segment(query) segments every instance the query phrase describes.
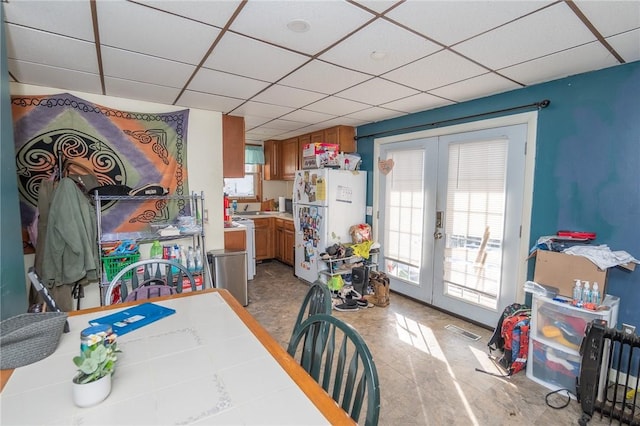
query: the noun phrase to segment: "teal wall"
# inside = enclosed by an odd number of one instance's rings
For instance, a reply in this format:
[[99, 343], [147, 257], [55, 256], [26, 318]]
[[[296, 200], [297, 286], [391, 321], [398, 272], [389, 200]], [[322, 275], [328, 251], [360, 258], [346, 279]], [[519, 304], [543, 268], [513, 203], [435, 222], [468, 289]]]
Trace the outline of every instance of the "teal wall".
[[[0, 25], [0, 236], [0, 319], [4, 319], [27, 311], [26, 280], [24, 272], [24, 266], [17, 186], [13, 132], [10, 103], [8, 71], [6, 55], [6, 39], [4, 35], [4, 25]], [[0, 23], [4, 22], [3, 10], [0, 6]]]
[[[363, 126], [357, 127], [357, 135], [364, 135], [529, 104], [547, 99], [551, 101], [550, 106], [538, 113], [537, 145], [530, 240], [533, 244], [540, 236], [553, 234], [562, 229], [592, 231], [597, 233], [596, 244], [606, 244], [613, 250], [624, 250], [640, 260], [640, 61], [598, 71], [578, 75], [505, 93]], [[628, 272], [618, 268], [609, 269], [607, 292], [621, 298], [619, 321], [635, 325], [640, 328], [640, 266], [636, 272]], [[358, 139], [358, 151], [363, 159], [363, 170], [373, 171], [373, 138]], [[368, 205], [372, 205], [372, 178], [369, 172]], [[529, 279], [533, 276], [529, 267]], [[384, 135], [404, 133], [392, 132]]]

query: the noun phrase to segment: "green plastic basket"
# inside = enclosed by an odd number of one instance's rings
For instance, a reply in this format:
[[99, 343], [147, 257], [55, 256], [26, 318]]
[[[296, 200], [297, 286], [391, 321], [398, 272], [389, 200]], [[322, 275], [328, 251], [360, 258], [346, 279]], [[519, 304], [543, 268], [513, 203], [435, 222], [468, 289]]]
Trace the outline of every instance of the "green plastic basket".
[[[140, 259], [140, 253], [133, 253], [135, 254], [123, 255], [117, 255], [105, 257], [101, 257], [102, 261], [104, 270], [109, 281], [114, 277], [125, 267], [136, 262]], [[123, 276], [124, 279], [130, 279], [135, 271], [132, 269]]]

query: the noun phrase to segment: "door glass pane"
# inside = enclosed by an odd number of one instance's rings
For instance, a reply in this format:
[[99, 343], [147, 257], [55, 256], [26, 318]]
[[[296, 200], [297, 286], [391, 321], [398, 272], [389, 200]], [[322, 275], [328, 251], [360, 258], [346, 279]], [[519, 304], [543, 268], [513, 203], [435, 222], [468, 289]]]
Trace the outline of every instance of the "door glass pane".
[[444, 266], [444, 291], [446, 295], [459, 298], [467, 302], [495, 309], [500, 292], [502, 263], [502, 246], [505, 208], [505, 185], [507, 150], [507, 140], [492, 140], [485, 141], [449, 144], [449, 156], [445, 228], [446, 232]]
[[385, 270], [388, 274], [411, 283], [418, 284], [422, 257], [424, 202], [424, 159], [425, 153], [423, 149], [396, 151], [389, 153], [387, 159], [393, 160], [394, 166], [390, 173], [386, 176], [385, 210]]

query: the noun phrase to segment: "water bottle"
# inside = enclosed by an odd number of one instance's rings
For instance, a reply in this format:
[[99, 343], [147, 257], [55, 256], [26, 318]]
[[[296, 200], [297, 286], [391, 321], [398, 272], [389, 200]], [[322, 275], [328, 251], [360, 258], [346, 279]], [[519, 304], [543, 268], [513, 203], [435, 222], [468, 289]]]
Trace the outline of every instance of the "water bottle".
[[150, 249], [150, 258], [153, 259], [162, 259], [163, 255], [163, 249], [159, 241], [160, 240], [154, 240]]
[[203, 268], [203, 262], [202, 253], [199, 246], [198, 246], [195, 251], [195, 270], [200, 272]]
[[591, 292], [589, 286], [589, 281], [584, 281], [582, 296], [582, 300], [583, 304], [586, 303], [591, 303]]
[[188, 248], [187, 258], [187, 262], [186, 266], [190, 272], [194, 272], [196, 268], [195, 261], [195, 256], [194, 251], [192, 247]]
[[579, 279], [575, 279], [575, 286], [573, 290], [573, 300], [577, 306], [582, 300], [582, 295], [581, 280]]
[[599, 306], [601, 302], [601, 297], [599, 291], [598, 283], [594, 281], [593, 285], [591, 297], [593, 303], [597, 306]]

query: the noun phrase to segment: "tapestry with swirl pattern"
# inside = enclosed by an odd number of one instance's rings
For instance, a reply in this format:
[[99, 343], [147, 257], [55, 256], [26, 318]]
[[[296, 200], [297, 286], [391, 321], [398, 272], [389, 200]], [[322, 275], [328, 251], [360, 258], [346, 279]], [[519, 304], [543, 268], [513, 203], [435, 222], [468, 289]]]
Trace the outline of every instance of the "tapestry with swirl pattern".
[[[42, 182], [57, 177], [62, 164], [69, 160], [92, 171], [100, 185], [125, 185], [135, 189], [148, 184], [156, 184], [168, 189], [170, 195], [189, 195], [187, 176], [187, 144], [188, 109], [166, 113], [149, 113], [120, 111], [89, 102], [69, 94], [38, 96], [12, 96], [12, 107], [19, 195], [23, 228], [28, 229], [37, 217], [38, 191]], [[153, 223], [170, 221], [179, 215], [190, 214], [190, 204], [182, 200], [150, 200], [142, 202], [114, 201], [102, 205], [102, 233], [120, 233], [143, 232]]]

